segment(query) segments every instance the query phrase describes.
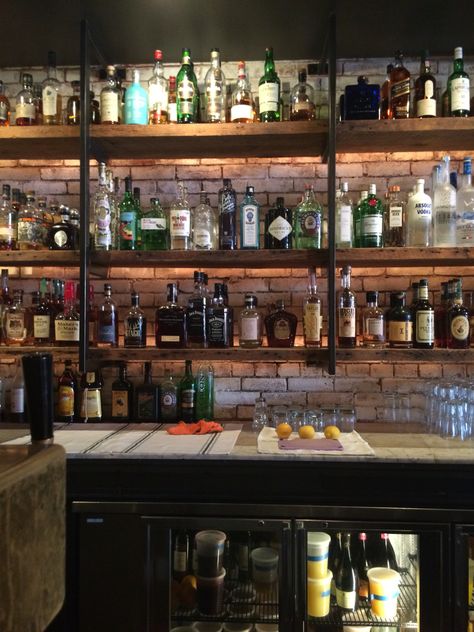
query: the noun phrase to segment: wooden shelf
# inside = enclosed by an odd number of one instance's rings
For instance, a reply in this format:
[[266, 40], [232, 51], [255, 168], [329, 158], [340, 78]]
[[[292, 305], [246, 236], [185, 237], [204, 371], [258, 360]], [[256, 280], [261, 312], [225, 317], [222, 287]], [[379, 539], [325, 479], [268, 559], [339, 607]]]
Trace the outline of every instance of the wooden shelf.
[[18, 126], [0, 127], [0, 159], [79, 159], [80, 153], [80, 144], [79, 139], [80, 131], [78, 126], [60, 125], [62, 126]]
[[79, 350], [77, 346], [60, 347], [51, 345], [33, 346], [34, 345], [22, 346], [14, 346], [0, 345], [0, 356], [16, 356], [31, 353], [52, 353], [56, 358], [61, 357], [70, 357], [73, 355], [77, 355]]
[[323, 155], [326, 150], [328, 127], [327, 121], [302, 121], [292, 122], [286, 121], [277, 123], [266, 123], [242, 124], [238, 123], [204, 124], [143, 126], [137, 125], [124, 125], [114, 126], [100, 125], [91, 127], [92, 147], [92, 154], [100, 160], [119, 158], [223, 158], [315, 156]]
[[336, 253], [337, 265], [349, 264], [355, 267], [400, 267], [467, 266], [474, 265], [474, 248], [462, 247], [437, 247], [425, 248], [403, 247], [391, 247], [389, 248], [366, 248], [338, 249]]
[[31, 266], [36, 267], [55, 266], [74, 267], [79, 265], [79, 251], [54, 251], [46, 250], [16, 251], [12, 251], [0, 250], [0, 266], [7, 267]]
[[394, 349], [387, 348], [379, 349], [360, 348], [350, 349], [339, 349], [336, 350], [336, 360], [342, 362], [396, 362], [415, 363], [422, 362], [445, 363], [459, 363], [474, 362], [474, 348], [468, 349]]
[[336, 152], [341, 153], [432, 151], [474, 150], [474, 118], [443, 118], [439, 117], [430, 119], [383, 120], [365, 121], [343, 121], [338, 124], [336, 132]]

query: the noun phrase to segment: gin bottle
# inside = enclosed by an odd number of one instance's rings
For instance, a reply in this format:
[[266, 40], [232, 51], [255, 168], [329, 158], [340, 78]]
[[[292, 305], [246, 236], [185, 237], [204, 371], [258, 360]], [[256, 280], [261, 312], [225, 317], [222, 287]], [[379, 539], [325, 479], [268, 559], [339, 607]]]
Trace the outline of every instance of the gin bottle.
[[348, 194], [348, 183], [344, 181], [341, 185], [341, 191], [336, 203], [336, 235], [335, 239], [337, 248], [352, 248], [353, 244], [353, 211], [352, 202]]
[[168, 122], [168, 97], [169, 95], [168, 82], [164, 75], [164, 69], [162, 59], [162, 50], [154, 50], [154, 57], [155, 63], [152, 76], [148, 81], [148, 104], [149, 116], [148, 120], [149, 124], [158, 124]]
[[110, 250], [113, 248], [111, 203], [109, 190], [107, 184], [107, 180], [106, 163], [100, 162], [98, 169], [99, 173], [98, 188], [93, 201], [93, 215], [94, 219], [93, 228], [93, 242], [95, 250]]
[[137, 205], [132, 193], [132, 182], [130, 177], [125, 177], [125, 191], [123, 199], [120, 205], [120, 227], [119, 244], [120, 250], [136, 250], [138, 246], [137, 231], [137, 224], [138, 218]]
[[266, 218], [265, 247], [271, 249], [292, 249], [293, 245], [293, 237], [292, 214], [291, 210], [285, 207], [283, 197], [277, 197], [275, 207], [268, 210]]
[[207, 196], [201, 185], [200, 202], [195, 208], [192, 215], [192, 239], [195, 250], [214, 250], [218, 248], [218, 220], [216, 212], [210, 205]]
[[254, 187], [247, 184], [245, 196], [240, 206], [240, 249], [259, 249], [260, 239], [260, 207], [254, 195]]
[[294, 211], [293, 220], [294, 242], [294, 247], [298, 249], [321, 249], [322, 207], [316, 199], [312, 185], [306, 185], [303, 199]]
[[338, 346], [345, 348], [354, 348], [356, 344], [356, 297], [350, 287], [351, 281], [351, 266], [345, 266], [341, 271], [341, 281], [342, 289], [339, 291], [337, 299], [337, 322]]
[[376, 184], [370, 184], [368, 196], [361, 206], [360, 243], [360, 247], [383, 247], [384, 243], [383, 236], [384, 214], [384, 210], [382, 202], [376, 195]]
[[125, 124], [129, 124], [148, 125], [148, 96], [147, 92], [140, 84], [140, 77], [138, 69], [132, 69], [132, 85], [128, 87], [125, 93], [124, 112], [124, 120]]
[[354, 247], [361, 248], [361, 240], [362, 208], [364, 203], [368, 196], [368, 191], [362, 191], [357, 205], [354, 210], [353, 218], [354, 236]]
[[457, 117], [466, 117], [470, 115], [470, 84], [469, 75], [464, 71], [463, 60], [463, 51], [462, 47], [456, 47], [454, 51], [454, 66], [452, 74], [448, 77], [447, 88], [450, 115]]
[[269, 46], [266, 50], [266, 54], [264, 68], [264, 73], [259, 82], [259, 117], [261, 122], [267, 122], [280, 121], [280, 80], [276, 72], [273, 56], [273, 48]]
[[197, 420], [205, 419], [206, 420], [214, 420], [214, 370], [212, 366], [213, 365], [201, 364], [198, 368], [195, 381], [196, 385], [196, 410], [195, 415]]
[[191, 229], [191, 216], [190, 207], [187, 198], [187, 189], [181, 181], [177, 183], [178, 190], [177, 197], [170, 207], [170, 250], [188, 250], [192, 249]]
[[178, 417], [178, 387], [169, 369], [165, 369], [165, 374], [163, 380], [160, 384], [159, 388], [160, 408], [160, 421], [167, 423], [176, 422]]
[[389, 186], [388, 199], [385, 210], [385, 246], [390, 246], [392, 247], [405, 245], [405, 226], [406, 222], [405, 211], [405, 203], [400, 197], [400, 186], [396, 185]]
[[150, 198], [150, 208], [142, 211], [140, 220], [141, 230], [141, 250], [147, 251], [160, 250], [165, 250], [169, 249], [169, 219], [166, 212], [162, 208], [158, 198]]
[[432, 202], [430, 197], [424, 193], [424, 179], [418, 179], [416, 185], [416, 190], [412, 196], [408, 198], [407, 209], [407, 221], [406, 246], [425, 247], [431, 246], [432, 241]]
[[462, 184], [457, 193], [457, 208], [456, 231], [456, 246], [474, 246], [474, 187], [472, 184], [472, 179], [471, 170], [472, 168], [470, 156], [463, 159], [463, 169]]
[[224, 73], [222, 72], [220, 58], [220, 52], [218, 48], [211, 49], [211, 65], [206, 74], [205, 81], [205, 110], [206, 120], [208, 123], [225, 122], [226, 118], [226, 85]]
[[449, 177], [449, 169], [450, 161], [449, 156], [445, 156], [441, 165], [441, 170], [439, 180], [434, 190], [433, 207], [433, 246], [447, 247], [456, 245], [456, 189], [451, 185]]

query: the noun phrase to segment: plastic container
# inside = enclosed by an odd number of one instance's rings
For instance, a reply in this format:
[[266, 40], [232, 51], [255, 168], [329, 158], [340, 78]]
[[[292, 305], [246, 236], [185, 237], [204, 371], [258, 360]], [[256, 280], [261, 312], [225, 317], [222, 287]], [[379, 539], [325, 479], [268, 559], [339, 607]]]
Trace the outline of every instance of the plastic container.
[[251, 551], [250, 555], [252, 564], [252, 577], [257, 593], [264, 593], [272, 590], [278, 579], [278, 562], [279, 558], [278, 554], [274, 549], [267, 547], [260, 547]]
[[384, 618], [394, 618], [397, 613], [397, 605], [399, 590], [400, 574], [392, 569], [381, 567], [374, 567], [367, 572], [369, 583], [369, 587], [371, 603], [371, 610], [374, 615]]
[[333, 575], [331, 571], [327, 571], [325, 577], [321, 578], [312, 578], [308, 577], [307, 592], [308, 615], [314, 617], [324, 617], [328, 615], [330, 610], [331, 584], [332, 577]]
[[[343, 625], [343, 632], [371, 632], [373, 628], [371, 627], [373, 626], [365, 626], [347, 625]], [[383, 628], [378, 628], [381, 629]]]
[[222, 573], [223, 567], [223, 559], [226, 536], [224, 532], [216, 530], [205, 530], [199, 532], [195, 535], [195, 539], [197, 558], [197, 575], [201, 577], [218, 577]]
[[255, 632], [278, 632], [279, 629], [278, 624], [274, 624], [270, 623], [271, 624], [263, 623], [255, 623]]
[[321, 532], [309, 532], [307, 538], [307, 578], [322, 579], [326, 577], [328, 569], [328, 563], [329, 545], [332, 538], [327, 533]]
[[196, 578], [197, 582], [197, 604], [199, 612], [205, 615], [217, 615], [221, 614], [223, 607], [224, 587], [225, 569], [223, 569], [220, 575], [215, 577], [202, 577], [198, 575]]
[[193, 623], [193, 628], [194, 632], [222, 632], [223, 628], [223, 624], [219, 622], [207, 622], [199, 621]]
[[252, 623], [246, 624], [248, 623], [224, 623], [223, 628], [223, 632], [251, 632], [253, 627]]

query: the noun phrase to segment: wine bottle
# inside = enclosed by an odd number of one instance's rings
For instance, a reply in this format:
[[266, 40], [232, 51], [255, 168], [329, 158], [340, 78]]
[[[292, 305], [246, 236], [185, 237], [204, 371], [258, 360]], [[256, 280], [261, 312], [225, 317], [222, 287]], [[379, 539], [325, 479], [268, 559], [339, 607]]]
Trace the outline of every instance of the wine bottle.
[[342, 558], [336, 573], [336, 578], [335, 582], [336, 588], [336, 596], [337, 604], [343, 612], [352, 612], [356, 610], [358, 606], [359, 588], [359, 583], [358, 572], [352, 562], [350, 548], [350, 544], [351, 536], [349, 532], [342, 534]]
[[184, 531], [178, 531], [175, 536], [173, 554], [173, 578], [179, 581], [188, 573], [189, 551], [189, 535]]
[[369, 569], [369, 564], [368, 564], [366, 548], [367, 534], [362, 532], [363, 533], [359, 533], [358, 539], [357, 568], [359, 579], [359, 599], [366, 602], [369, 598], [369, 584], [367, 572]]
[[382, 544], [381, 549], [381, 558], [378, 565], [385, 567], [390, 568], [398, 572], [399, 570], [395, 552], [391, 543], [388, 533], [381, 533], [380, 536]]
[[342, 558], [341, 537], [341, 533], [336, 533], [338, 534], [333, 535], [329, 546], [328, 559], [328, 568], [332, 573], [331, 589], [331, 593], [334, 597], [336, 594], [336, 588], [335, 581], [336, 575]]

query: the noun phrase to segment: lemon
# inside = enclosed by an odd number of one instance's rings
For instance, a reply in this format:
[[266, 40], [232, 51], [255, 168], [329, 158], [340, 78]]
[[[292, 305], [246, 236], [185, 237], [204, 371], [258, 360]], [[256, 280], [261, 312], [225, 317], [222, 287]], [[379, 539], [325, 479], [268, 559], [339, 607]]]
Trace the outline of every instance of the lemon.
[[278, 437], [278, 438], [283, 439], [288, 438], [291, 434], [292, 430], [291, 426], [287, 423], [280, 423], [276, 428], [276, 433]]
[[324, 434], [325, 438], [330, 439], [337, 439], [340, 435], [340, 429], [333, 425], [329, 425], [331, 426], [326, 426], [324, 429]]
[[302, 439], [313, 439], [316, 433], [314, 427], [309, 425], [304, 425], [306, 426], [301, 426], [298, 430], [299, 437]]

